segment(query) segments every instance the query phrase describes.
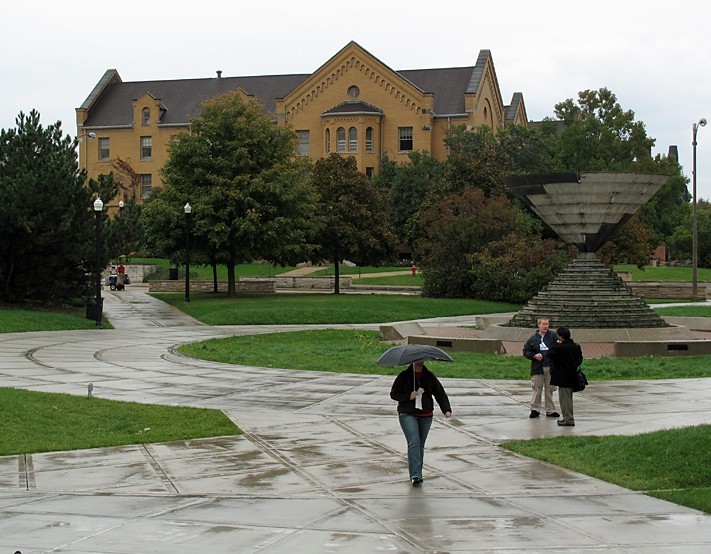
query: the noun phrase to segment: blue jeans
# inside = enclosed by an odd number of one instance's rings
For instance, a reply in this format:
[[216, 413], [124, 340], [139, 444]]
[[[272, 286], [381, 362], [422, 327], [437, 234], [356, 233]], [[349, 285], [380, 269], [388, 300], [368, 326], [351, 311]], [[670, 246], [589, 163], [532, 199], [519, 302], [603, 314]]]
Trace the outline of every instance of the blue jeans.
[[422, 470], [423, 466], [425, 442], [432, 423], [433, 417], [417, 417], [407, 413], [399, 413], [399, 422], [407, 441], [408, 463], [409, 473], [410, 479], [418, 478], [422, 479]]

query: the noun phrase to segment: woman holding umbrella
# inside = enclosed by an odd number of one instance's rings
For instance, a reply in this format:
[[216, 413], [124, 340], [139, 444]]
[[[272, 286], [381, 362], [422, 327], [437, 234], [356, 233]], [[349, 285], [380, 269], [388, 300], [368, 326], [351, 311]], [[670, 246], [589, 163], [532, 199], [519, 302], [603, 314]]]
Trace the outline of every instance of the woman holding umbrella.
[[[413, 486], [417, 487], [421, 485], [423, 480], [422, 475], [425, 442], [431, 426], [434, 413], [434, 398], [447, 419], [451, 416], [451, 408], [448, 397], [442, 385], [435, 375], [425, 367], [424, 361], [420, 359], [411, 363], [408, 367], [397, 376], [392, 386], [390, 394], [391, 398], [398, 402], [399, 421], [407, 442], [409, 475]], [[451, 359], [448, 355], [442, 352], [447, 358]]]

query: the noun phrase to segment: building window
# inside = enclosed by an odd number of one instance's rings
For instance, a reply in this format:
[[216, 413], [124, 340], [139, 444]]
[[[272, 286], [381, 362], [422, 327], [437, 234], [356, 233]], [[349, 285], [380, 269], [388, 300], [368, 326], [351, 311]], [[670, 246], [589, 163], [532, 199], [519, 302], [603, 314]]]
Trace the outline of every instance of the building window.
[[310, 154], [310, 141], [309, 143], [310, 136], [310, 132], [307, 130], [298, 130], [296, 131], [298, 142], [298, 154], [306, 156]]
[[373, 141], [373, 132], [374, 132], [372, 127], [368, 127], [366, 130], [365, 139], [365, 150], [370, 153], [374, 152]]
[[99, 138], [99, 157], [100, 161], [109, 161], [110, 157], [110, 138]]
[[144, 107], [142, 111], [142, 126], [146, 126], [150, 125], [150, 110], [148, 107]]
[[346, 133], [345, 128], [339, 127], [337, 130], [337, 152], [342, 153], [346, 152]]
[[357, 129], [354, 127], [350, 127], [348, 133], [348, 152], [358, 152], [358, 146]]
[[374, 168], [372, 167], [366, 167], [366, 176], [370, 179], [372, 179], [374, 176]]
[[330, 154], [331, 150], [331, 143], [330, 145], [331, 136], [330, 129], [326, 128], [325, 139], [325, 150], [326, 154]]
[[413, 127], [399, 127], [399, 151], [404, 152], [413, 150]]
[[152, 156], [152, 137], [141, 137], [140, 142], [141, 140], [141, 145], [140, 160], [151, 160]]
[[354, 99], [358, 97], [360, 93], [359, 88], [358, 86], [354, 85], [353, 85], [348, 88], [347, 93], [349, 97], [354, 98]]
[[141, 190], [141, 198], [146, 199], [150, 197], [152, 190], [152, 174], [140, 174]]

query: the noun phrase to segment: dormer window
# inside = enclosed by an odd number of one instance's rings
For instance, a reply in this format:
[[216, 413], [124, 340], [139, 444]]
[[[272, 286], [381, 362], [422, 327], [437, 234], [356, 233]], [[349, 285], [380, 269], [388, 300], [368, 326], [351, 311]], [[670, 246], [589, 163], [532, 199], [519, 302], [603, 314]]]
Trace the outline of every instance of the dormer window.
[[144, 107], [142, 111], [142, 126], [146, 126], [150, 125], [150, 110], [148, 107]]

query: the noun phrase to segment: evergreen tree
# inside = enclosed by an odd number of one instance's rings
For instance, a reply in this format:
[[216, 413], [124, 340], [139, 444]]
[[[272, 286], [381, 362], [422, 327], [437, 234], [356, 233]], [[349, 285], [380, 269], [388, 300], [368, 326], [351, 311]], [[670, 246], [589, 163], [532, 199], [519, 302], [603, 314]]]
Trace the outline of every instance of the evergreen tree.
[[16, 120], [16, 128], [0, 131], [0, 291], [0, 300], [7, 302], [30, 300], [61, 302], [74, 300], [89, 292], [94, 270], [95, 246], [92, 190], [85, 185], [85, 175], [78, 168], [75, 140], [63, 135], [60, 122], [44, 127], [40, 123], [40, 114], [33, 110], [27, 115], [20, 113]]

